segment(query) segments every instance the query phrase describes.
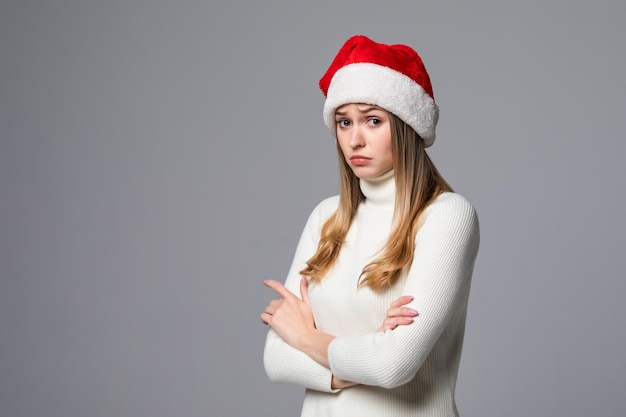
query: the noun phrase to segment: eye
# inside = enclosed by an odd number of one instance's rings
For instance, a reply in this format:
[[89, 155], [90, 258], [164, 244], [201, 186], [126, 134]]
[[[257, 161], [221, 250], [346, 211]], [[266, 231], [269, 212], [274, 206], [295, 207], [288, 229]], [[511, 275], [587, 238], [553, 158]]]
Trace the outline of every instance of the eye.
[[336, 121], [338, 127], [341, 128], [345, 128], [349, 126], [350, 125], [350, 121], [346, 119], [340, 119]]
[[367, 124], [371, 126], [377, 126], [382, 123], [382, 120], [376, 117], [371, 117], [367, 119]]

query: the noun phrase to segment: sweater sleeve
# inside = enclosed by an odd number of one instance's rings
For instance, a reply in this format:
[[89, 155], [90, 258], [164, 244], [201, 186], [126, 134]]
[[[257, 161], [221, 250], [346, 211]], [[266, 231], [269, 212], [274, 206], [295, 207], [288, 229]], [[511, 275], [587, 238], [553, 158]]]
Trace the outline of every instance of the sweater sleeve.
[[337, 377], [362, 384], [392, 388], [402, 385], [412, 380], [455, 314], [466, 305], [471, 277], [479, 243], [478, 219], [474, 208], [462, 197], [456, 194], [448, 194], [436, 200], [424, 214], [424, 220], [416, 237], [415, 256], [404, 285], [402, 295], [413, 295], [414, 299], [409, 306], [420, 312], [411, 325], [401, 326], [392, 331], [351, 336], [338, 337], [331, 342], [328, 352], [331, 372]]
[[[312, 359], [304, 353], [290, 346], [276, 333], [271, 328], [267, 335], [264, 353], [264, 364], [267, 375], [272, 382], [293, 384], [319, 391], [328, 392], [338, 392], [331, 388], [332, 374], [330, 370]], [[337, 205], [337, 198], [330, 198], [319, 204], [310, 215], [298, 244], [294, 258], [285, 283], [286, 289], [299, 296], [300, 292], [299, 285], [301, 277], [300, 272], [306, 265], [306, 261], [315, 253], [319, 239], [319, 234], [321, 226]]]

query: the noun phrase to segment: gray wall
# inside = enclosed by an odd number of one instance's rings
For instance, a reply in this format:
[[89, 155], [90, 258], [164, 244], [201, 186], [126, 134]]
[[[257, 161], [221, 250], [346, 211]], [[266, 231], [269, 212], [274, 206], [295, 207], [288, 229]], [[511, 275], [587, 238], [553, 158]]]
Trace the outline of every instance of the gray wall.
[[421, 53], [432, 76], [441, 115], [437, 141], [430, 153], [449, 181], [479, 209], [483, 241], [477, 262], [458, 388], [458, 403], [463, 416], [619, 416], [626, 412], [623, 377], [626, 371], [624, 250], [626, 246], [624, 214], [626, 109], [625, 3], [616, 1], [397, 1], [392, 8], [377, 2], [268, 2], [132, 1], [8, 0], [0, 4], [0, 415], [9, 417], [158, 416], [298, 416], [302, 390], [269, 383], [261, 366], [265, 329], [257, 317], [272, 294], [260, 282], [267, 277], [283, 279], [307, 214], [319, 200], [338, 191], [335, 150], [321, 117], [322, 97], [315, 85], [340, 46], [352, 34], [363, 33], [381, 42], [409, 43]]

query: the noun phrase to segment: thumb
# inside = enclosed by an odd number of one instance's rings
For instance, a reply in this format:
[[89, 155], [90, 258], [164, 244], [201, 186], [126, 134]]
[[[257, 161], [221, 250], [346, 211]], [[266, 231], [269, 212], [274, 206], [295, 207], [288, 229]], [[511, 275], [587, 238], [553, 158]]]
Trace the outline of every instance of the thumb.
[[306, 303], [307, 305], [309, 304], [308, 293], [308, 281], [306, 277], [302, 276], [300, 284], [300, 289], [301, 297], [302, 301]]

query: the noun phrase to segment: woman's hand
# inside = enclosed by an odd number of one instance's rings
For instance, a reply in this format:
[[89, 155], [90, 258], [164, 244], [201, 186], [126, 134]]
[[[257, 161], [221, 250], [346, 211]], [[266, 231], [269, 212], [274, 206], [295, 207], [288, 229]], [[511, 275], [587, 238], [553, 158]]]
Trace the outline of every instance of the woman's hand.
[[333, 375], [332, 377], [331, 388], [334, 389], [343, 389], [358, 385], [357, 383], [349, 381], [342, 380], [338, 378]]
[[263, 284], [274, 290], [281, 298], [272, 300], [261, 315], [261, 321], [269, 326], [287, 343], [291, 346], [298, 348], [303, 336], [316, 330], [314, 322], [314, 318], [308, 302], [308, 281], [303, 277], [300, 284], [301, 299], [291, 292], [280, 283], [273, 280], [265, 280]]
[[380, 332], [384, 332], [388, 330], [392, 330], [401, 325], [406, 325], [410, 324], [414, 321], [414, 317], [418, 315], [418, 312], [413, 309], [404, 306], [413, 300], [413, 296], [402, 296], [393, 302], [387, 312], [386, 318], [378, 330]]

